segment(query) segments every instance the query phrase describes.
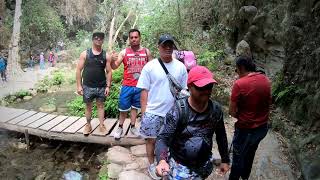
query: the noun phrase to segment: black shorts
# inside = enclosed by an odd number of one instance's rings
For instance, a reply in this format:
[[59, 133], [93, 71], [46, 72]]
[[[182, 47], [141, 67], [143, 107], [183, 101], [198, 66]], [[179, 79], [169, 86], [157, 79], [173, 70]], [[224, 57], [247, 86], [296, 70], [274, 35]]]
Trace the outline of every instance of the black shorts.
[[105, 102], [106, 98], [105, 93], [105, 88], [107, 87], [100, 87], [94, 88], [83, 85], [83, 100], [86, 104], [87, 103], [93, 102], [94, 99], [96, 99], [96, 101], [103, 102]]

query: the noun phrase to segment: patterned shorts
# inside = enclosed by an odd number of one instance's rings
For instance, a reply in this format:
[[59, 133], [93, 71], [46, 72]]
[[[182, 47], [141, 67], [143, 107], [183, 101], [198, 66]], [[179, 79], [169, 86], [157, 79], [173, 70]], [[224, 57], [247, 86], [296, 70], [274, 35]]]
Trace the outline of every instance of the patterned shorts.
[[140, 130], [140, 134], [145, 138], [156, 138], [160, 131], [160, 129], [164, 122], [165, 117], [163, 117], [149, 113], [145, 112], [142, 117]]
[[93, 88], [83, 85], [83, 101], [86, 103], [94, 102], [92, 101], [95, 99], [97, 100], [95, 101], [104, 102], [106, 98], [104, 91], [105, 93], [105, 87], [101, 87]]
[[193, 170], [192, 170], [186, 166], [182, 165], [177, 162], [171, 157], [169, 160], [170, 171], [168, 177], [168, 179], [172, 180], [179, 179], [198, 180], [206, 179], [211, 173], [213, 169], [213, 163], [209, 160], [202, 166], [196, 168], [196, 172]]

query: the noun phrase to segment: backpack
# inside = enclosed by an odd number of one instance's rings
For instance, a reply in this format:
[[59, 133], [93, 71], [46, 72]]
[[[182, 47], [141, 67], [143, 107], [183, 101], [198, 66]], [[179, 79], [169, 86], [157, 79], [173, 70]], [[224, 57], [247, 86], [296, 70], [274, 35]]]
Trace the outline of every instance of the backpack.
[[192, 67], [193, 67], [197, 65], [197, 60], [195, 54], [191, 51], [177, 51], [176, 54], [176, 58], [180, 61], [186, 66], [188, 72]]
[[[175, 106], [177, 107], [179, 116], [178, 125], [179, 132], [181, 132], [186, 128], [188, 124], [189, 112], [188, 102], [187, 101], [188, 97], [186, 97], [179, 99], [175, 100]], [[221, 107], [211, 100], [209, 100], [209, 103], [211, 103], [210, 108], [211, 106], [211, 112], [215, 112], [216, 110], [220, 108]], [[216, 124], [219, 119], [220, 118], [216, 116], [221, 114], [215, 114], [211, 113], [211, 117], [210, 117], [215, 123], [215, 127], [216, 125]]]

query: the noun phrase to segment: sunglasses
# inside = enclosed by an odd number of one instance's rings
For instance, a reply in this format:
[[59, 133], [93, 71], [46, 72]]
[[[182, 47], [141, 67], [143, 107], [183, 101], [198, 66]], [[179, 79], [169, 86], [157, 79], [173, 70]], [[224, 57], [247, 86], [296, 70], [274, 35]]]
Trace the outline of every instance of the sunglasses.
[[205, 91], [212, 90], [214, 84], [212, 83], [211, 83], [207, 85], [202, 87], [197, 87], [195, 84], [194, 87], [197, 91]]
[[95, 37], [94, 40], [103, 41], [103, 38]]

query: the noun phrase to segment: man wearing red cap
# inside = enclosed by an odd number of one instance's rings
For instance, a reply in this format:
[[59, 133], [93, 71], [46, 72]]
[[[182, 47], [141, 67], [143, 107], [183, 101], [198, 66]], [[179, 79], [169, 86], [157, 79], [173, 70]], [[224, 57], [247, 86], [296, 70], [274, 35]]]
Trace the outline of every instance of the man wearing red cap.
[[[187, 110], [187, 114], [183, 116], [177, 105], [172, 107], [172, 108], [167, 114], [165, 120], [166, 122], [162, 128], [157, 138], [156, 145], [156, 155], [158, 163], [156, 168], [158, 175], [163, 176], [169, 173], [170, 179], [204, 179], [210, 175], [213, 169], [213, 165], [211, 160], [212, 156], [211, 150], [213, 134], [215, 133], [219, 151], [222, 161], [220, 168], [221, 173], [224, 174], [229, 170], [229, 166], [228, 145], [221, 107], [217, 102], [210, 100], [210, 96], [212, 91], [213, 86], [217, 83], [213, 78], [213, 74], [206, 68], [202, 66], [196, 66], [190, 70], [187, 83], [191, 96], [178, 101], [185, 101]], [[189, 117], [185, 120], [180, 117]]]

